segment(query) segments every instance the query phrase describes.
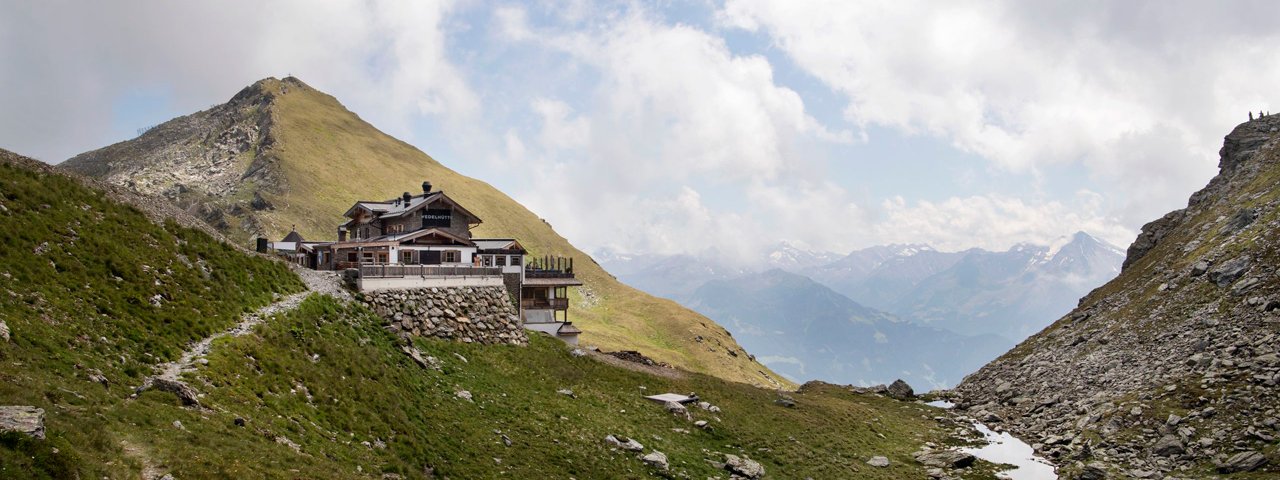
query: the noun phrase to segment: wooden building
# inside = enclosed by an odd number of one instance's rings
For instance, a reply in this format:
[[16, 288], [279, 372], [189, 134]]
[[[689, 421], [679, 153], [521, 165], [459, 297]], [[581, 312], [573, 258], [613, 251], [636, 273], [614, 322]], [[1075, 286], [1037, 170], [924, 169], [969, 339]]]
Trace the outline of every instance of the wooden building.
[[400, 197], [385, 201], [358, 201], [343, 214], [347, 220], [338, 226], [338, 241], [308, 246], [314, 253], [314, 268], [355, 272], [357, 286], [362, 290], [461, 286], [504, 286], [520, 310], [521, 319], [527, 329], [546, 332], [574, 345], [580, 332], [568, 319], [568, 288], [583, 285], [574, 277], [572, 258], [544, 257], [527, 260], [528, 252], [515, 238], [472, 239], [471, 229], [482, 223], [480, 218], [440, 191], [433, 191], [430, 182], [423, 182], [421, 195], [405, 193]]

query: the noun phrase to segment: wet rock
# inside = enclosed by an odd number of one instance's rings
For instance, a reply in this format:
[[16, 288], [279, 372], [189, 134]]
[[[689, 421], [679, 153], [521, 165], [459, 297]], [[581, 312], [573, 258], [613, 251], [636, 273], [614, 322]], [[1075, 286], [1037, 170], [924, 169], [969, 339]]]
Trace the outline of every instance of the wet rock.
[[45, 436], [44, 418], [45, 410], [32, 406], [0, 406], [0, 432], [16, 432], [28, 435], [35, 438], [43, 440]]

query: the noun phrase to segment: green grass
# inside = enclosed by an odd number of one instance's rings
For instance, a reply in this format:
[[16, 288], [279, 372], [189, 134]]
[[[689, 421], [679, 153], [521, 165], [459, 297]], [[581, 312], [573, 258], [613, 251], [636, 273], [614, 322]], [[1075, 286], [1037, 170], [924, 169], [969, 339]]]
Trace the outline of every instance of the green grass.
[[[12, 341], [0, 343], [0, 403], [37, 405], [48, 411], [50, 427], [59, 432], [39, 448], [59, 448], [59, 458], [77, 455], [89, 461], [104, 461], [116, 454], [91, 426], [103, 421], [99, 416], [102, 406], [120, 401], [153, 370], [153, 365], [178, 357], [185, 345], [235, 324], [244, 312], [273, 301], [275, 296], [303, 290], [300, 280], [281, 263], [244, 254], [201, 232], [169, 223], [158, 226], [133, 207], [121, 205], [63, 175], [53, 174], [0, 150], [0, 283], [0, 317], [11, 330]], [[53, 454], [21, 441], [6, 438], [0, 451], [0, 464], [9, 465]], [[109, 388], [87, 381], [91, 370], [101, 371], [111, 382]], [[63, 477], [58, 462], [38, 461], [37, 465], [49, 465], [51, 477]], [[103, 446], [97, 450], [70, 446], [85, 444]]]
[[[255, 335], [230, 339], [215, 346], [209, 365], [192, 375], [194, 384], [215, 384], [203, 401], [213, 410], [202, 414], [179, 408], [162, 393], [149, 393], [126, 408], [167, 412], [135, 434], [154, 459], [181, 477], [349, 478], [394, 473], [420, 479], [426, 466], [449, 478], [648, 478], [657, 474], [632, 454], [612, 450], [602, 442], [607, 434], [626, 435], [669, 455], [674, 478], [700, 478], [726, 474], [707, 461], [723, 459], [721, 453], [745, 454], [765, 465], [772, 478], [899, 478], [924, 476], [909, 455], [927, 441], [943, 441], [945, 432], [929, 416], [937, 411], [918, 404], [852, 394], [837, 386], [822, 386], [793, 394], [800, 407], [789, 409], [774, 404], [774, 392], [694, 373], [673, 380], [570, 355], [567, 345], [545, 336], [533, 336], [528, 347], [472, 345], [420, 338], [416, 347], [444, 362], [443, 372], [422, 368], [398, 351], [398, 343], [366, 309], [341, 305], [328, 297], [312, 296], [300, 308], [260, 326]], [[694, 392], [724, 409], [718, 415], [693, 407], [694, 418], [710, 421], [713, 431], [698, 430], [690, 421], [674, 417], [641, 395], [666, 392]], [[894, 465], [879, 470], [864, 464], [873, 455], [887, 455]], [[282, 436], [300, 445], [301, 455], [274, 440]], [[458, 390], [471, 391], [474, 403], [455, 397]], [[180, 419], [187, 430], [173, 429], [170, 418]], [[555, 392], [564, 387], [575, 391], [576, 399]], [[236, 416], [248, 419], [246, 427], [234, 426]], [[502, 434], [513, 440], [510, 447], [501, 442]]]

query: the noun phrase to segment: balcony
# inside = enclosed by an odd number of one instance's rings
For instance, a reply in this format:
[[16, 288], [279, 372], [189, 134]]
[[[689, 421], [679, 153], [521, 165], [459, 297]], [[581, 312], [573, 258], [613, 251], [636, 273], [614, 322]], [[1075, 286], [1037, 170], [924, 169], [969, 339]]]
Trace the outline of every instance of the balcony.
[[534, 278], [565, 279], [574, 278], [573, 259], [569, 257], [565, 257], [547, 256], [548, 257], [536, 257], [528, 261], [525, 268], [525, 278]]
[[568, 298], [539, 299], [529, 298], [525, 298], [520, 300], [522, 309], [532, 309], [537, 310], [541, 309], [560, 310], [567, 310], [569, 306]]
[[453, 266], [424, 265], [385, 264], [364, 264], [359, 266], [361, 278], [394, 278], [417, 277], [462, 276], [502, 276], [502, 269], [495, 267]]

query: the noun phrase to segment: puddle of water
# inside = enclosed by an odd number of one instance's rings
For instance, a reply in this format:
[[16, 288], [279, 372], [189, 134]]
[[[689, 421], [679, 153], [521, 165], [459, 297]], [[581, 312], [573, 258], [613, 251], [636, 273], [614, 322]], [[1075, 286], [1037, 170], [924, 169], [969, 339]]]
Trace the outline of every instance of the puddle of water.
[[988, 444], [977, 448], [970, 447], [960, 449], [984, 460], [1000, 464], [1008, 464], [1015, 465], [1014, 469], [1001, 472], [999, 476], [1013, 480], [1054, 480], [1058, 479], [1055, 468], [1045, 460], [1035, 456], [1031, 446], [1006, 432], [996, 433], [983, 425], [975, 423], [975, 427], [984, 437]]
[[936, 401], [927, 402], [926, 405], [939, 408], [946, 409], [950, 409], [954, 407], [954, 403], [944, 400], [934, 400]]

